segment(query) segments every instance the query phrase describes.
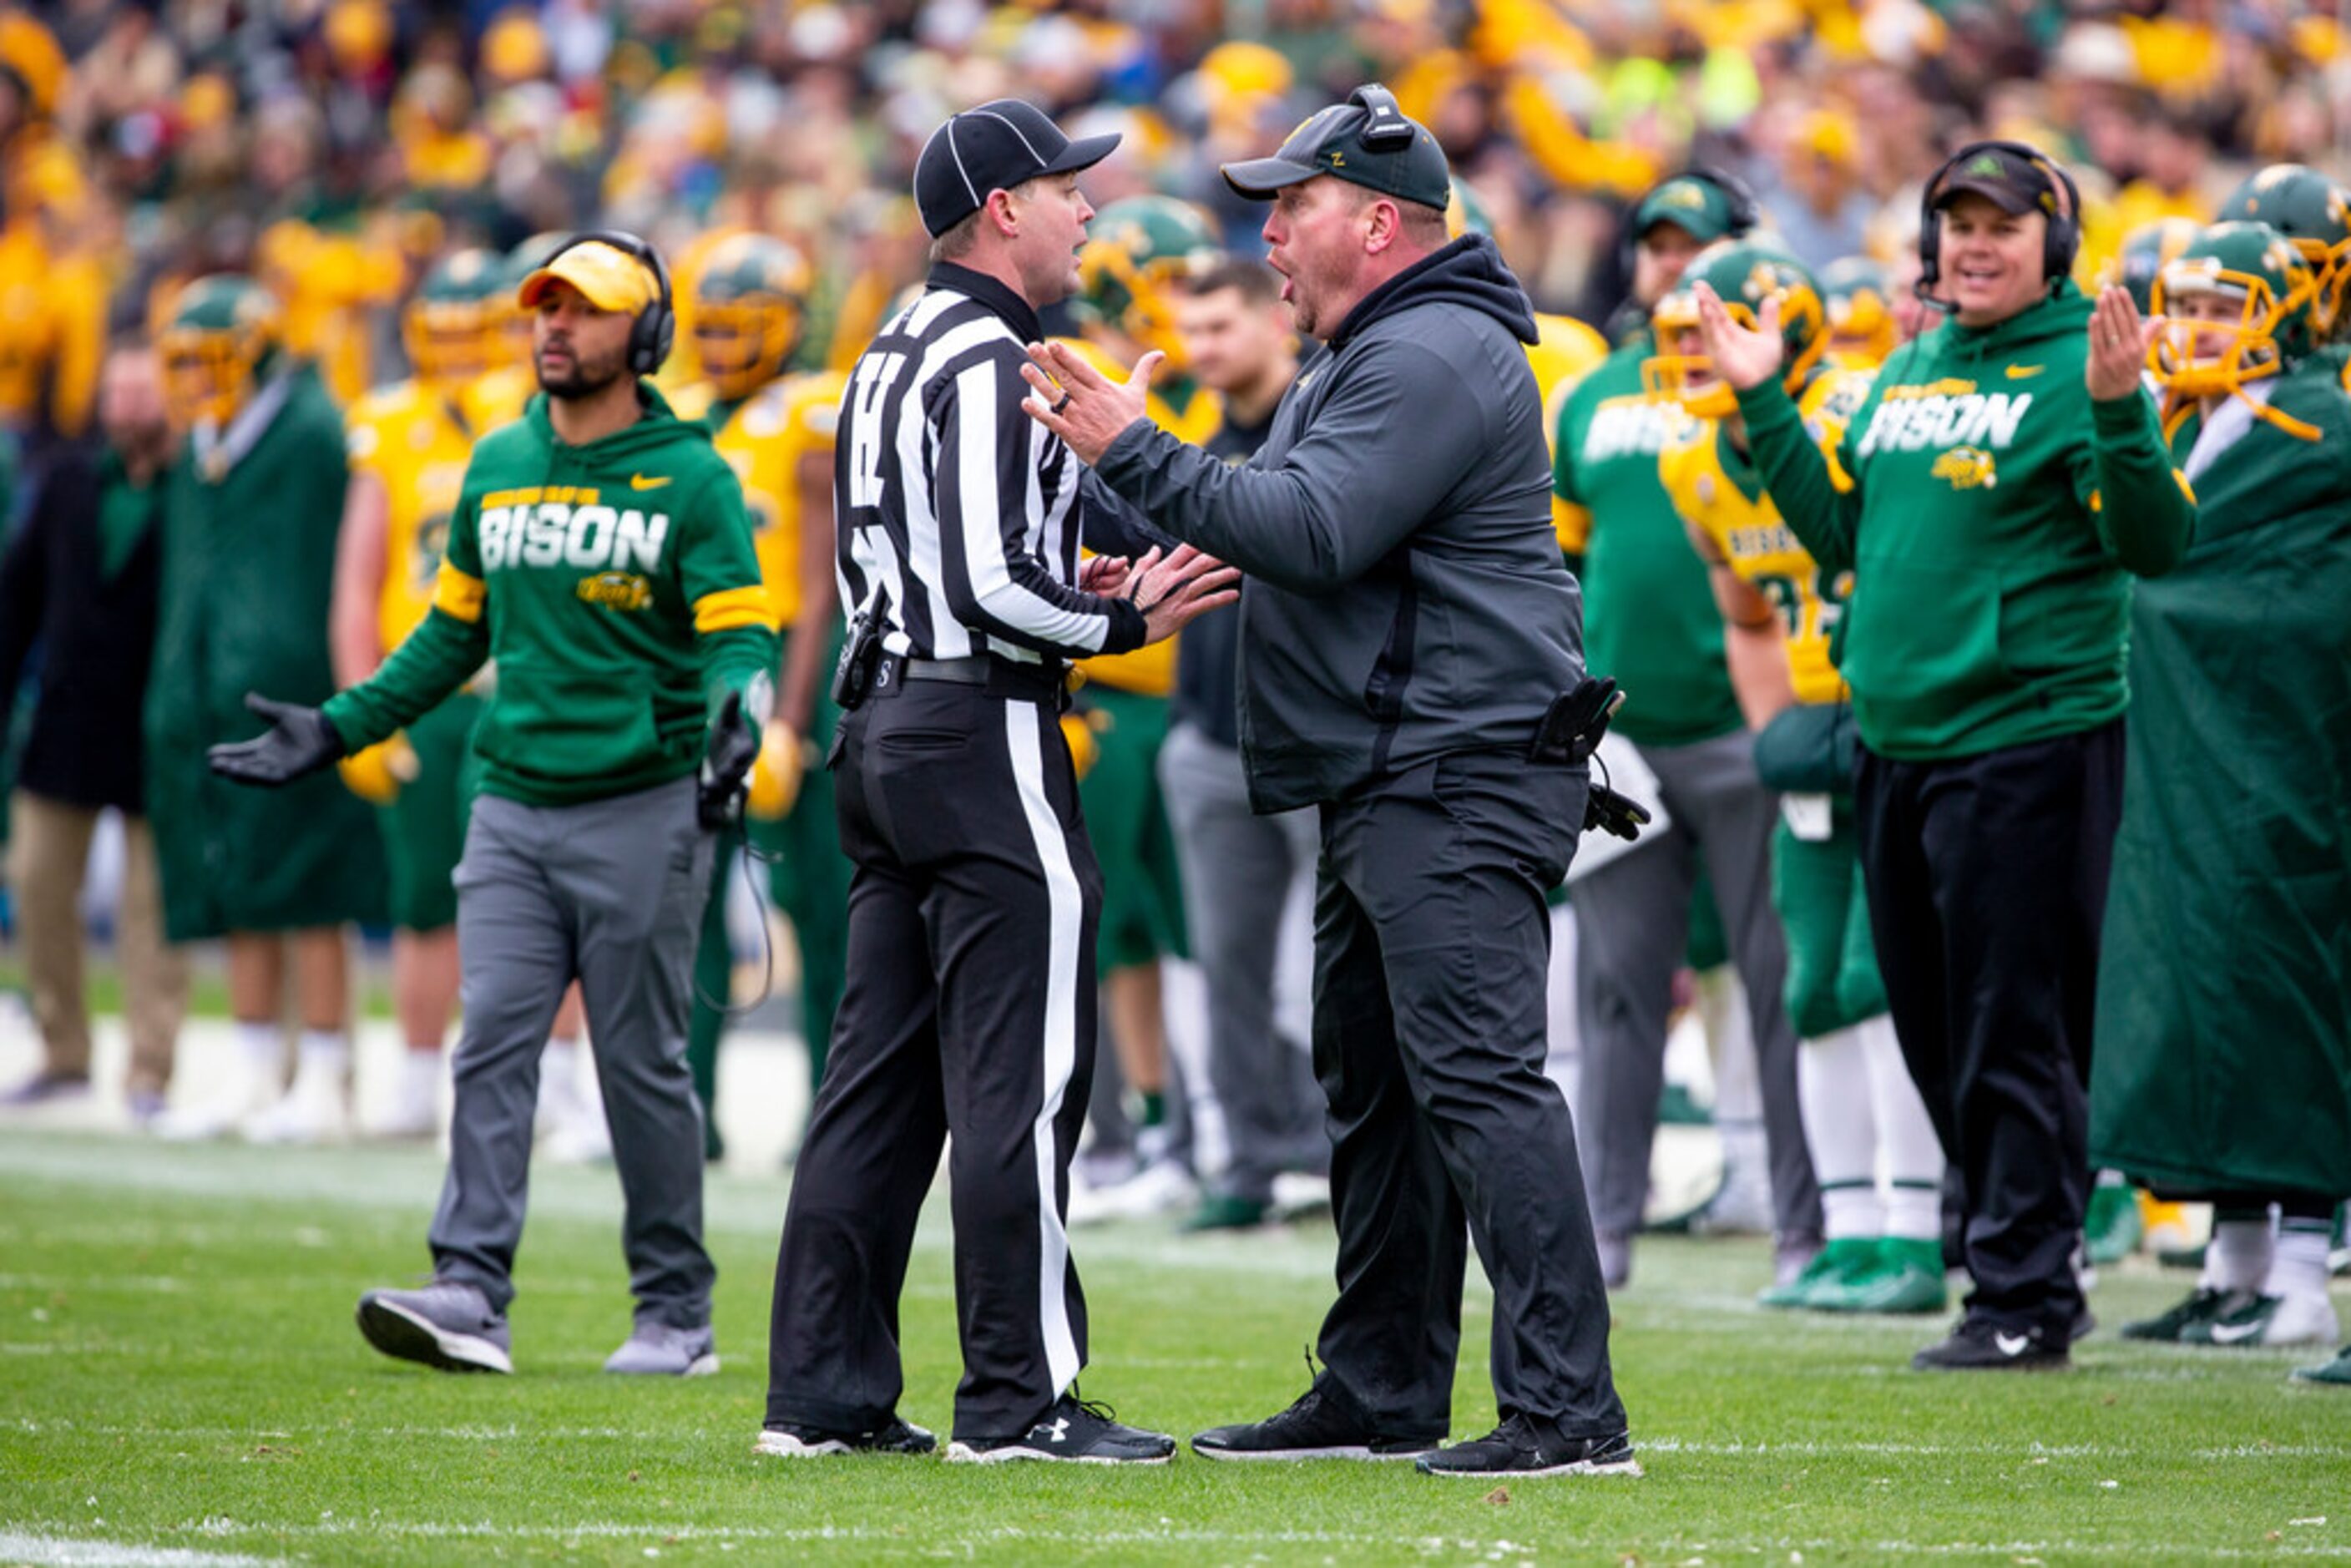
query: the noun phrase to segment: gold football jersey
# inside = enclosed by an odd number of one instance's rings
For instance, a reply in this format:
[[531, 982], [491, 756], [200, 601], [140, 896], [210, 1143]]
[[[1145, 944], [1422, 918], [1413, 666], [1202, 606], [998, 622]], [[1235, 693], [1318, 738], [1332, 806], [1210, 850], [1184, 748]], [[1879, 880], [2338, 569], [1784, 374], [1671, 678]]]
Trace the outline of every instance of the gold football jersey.
[[424, 382], [411, 380], [384, 387], [360, 400], [345, 419], [350, 468], [375, 474], [384, 486], [388, 500], [385, 571], [379, 601], [379, 634], [383, 650], [392, 650], [421, 622], [431, 605], [451, 518], [457, 505], [476, 432], [469, 420]]
[[[1830, 657], [1830, 641], [1852, 585], [1852, 572], [1821, 570], [1781, 517], [1750, 460], [1730, 449], [1717, 420], [1692, 421], [1660, 455], [1660, 478], [1682, 519], [1709, 538], [1738, 575], [1763, 594], [1783, 619], [1795, 696], [1804, 704], [1835, 703], [1845, 695], [1843, 680]], [[1799, 411], [1808, 432], [1836, 470], [1835, 448], [1870, 387], [1868, 371], [1834, 370], [1814, 379], [1799, 398]]]
[[809, 455], [831, 453], [846, 376], [827, 371], [789, 375], [769, 383], [732, 412], [714, 441], [741, 482], [747, 511], [753, 523], [757, 553], [774, 611], [783, 625], [790, 628], [800, 613], [800, 570], [804, 532], [799, 475], [803, 461]]

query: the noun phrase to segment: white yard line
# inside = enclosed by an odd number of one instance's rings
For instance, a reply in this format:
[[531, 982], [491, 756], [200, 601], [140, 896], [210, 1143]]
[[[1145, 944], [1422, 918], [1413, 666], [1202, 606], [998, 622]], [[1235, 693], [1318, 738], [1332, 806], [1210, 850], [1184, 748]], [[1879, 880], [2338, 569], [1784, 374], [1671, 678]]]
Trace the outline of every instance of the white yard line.
[[266, 1560], [240, 1555], [229, 1555], [181, 1549], [141, 1546], [105, 1540], [26, 1533], [0, 1528], [0, 1563], [31, 1565], [35, 1568], [256, 1568]]

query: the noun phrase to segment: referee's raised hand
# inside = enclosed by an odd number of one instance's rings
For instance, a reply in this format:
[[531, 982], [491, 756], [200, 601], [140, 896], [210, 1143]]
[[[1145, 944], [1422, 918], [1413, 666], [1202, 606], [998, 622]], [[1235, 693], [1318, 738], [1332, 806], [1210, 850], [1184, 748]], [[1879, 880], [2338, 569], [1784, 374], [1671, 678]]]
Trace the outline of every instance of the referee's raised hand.
[[1164, 556], [1155, 547], [1135, 561], [1121, 587], [1106, 597], [1128, 599], [1144, 616], [1147, 644], [1164, 640], [1202, 614], [1237, 601], [1240, 571], [1187, 544]]
[[1057, 341], [1027, 345], [1031, 362], [1020, 371], [1033, 390], [1021, 407], [1060, 439], [1083, 462], [1093, 466], [1129, 425], [1146, 417], [1147, 389], [1165, 356], [1156, 350], [1143, 354], [1122, 384], [1107, 379], [1067, 345]]

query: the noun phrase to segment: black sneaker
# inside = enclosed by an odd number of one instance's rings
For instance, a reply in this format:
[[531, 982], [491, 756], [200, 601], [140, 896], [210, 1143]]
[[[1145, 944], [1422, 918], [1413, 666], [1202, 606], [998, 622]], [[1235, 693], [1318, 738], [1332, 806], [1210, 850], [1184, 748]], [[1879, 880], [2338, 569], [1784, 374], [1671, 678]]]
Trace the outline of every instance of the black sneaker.
[[2010, 1329], [1981, 1319], [1966, 1319], [1943, 1342], [1918, 1352], [1911, 1360], [1915, 1371], [2056, 1370], [2070, 1366], [2070, 1341], [2052, 1345], [2040, 1329]]
[[847, 1432], [789, 1423], [772, 1425], [762, 1430], [754, 1450], [758, 1454], [786, 1458], [808, 1458], [865, 1453], [911, 1455], [924, 1455], [936, 1450], [936, 1440], [934, 1433], [893, 1416], [888, 1423], [871, 1432]]
[[2157, 1317], [2124, 1324], [2118, 1332], [2124, 1339], [2165, 1343], [2180, 1343], [2189, 1331], [2216, 1321], [2251, 1298], [2249, 1292], [2241, 1296], [2212, 1287], [2199, 1286], [2188, 1296]]
[[1450, 1477], [1539, 1476], [1574, 1474], [1640, 1476], [1642, 1472], [1626, 1432], [1596, 1437], [1573, 1438], [1562, 1437], [1552, 1424], [1521, 1415], [1511, 1416], [1485, 1437], [1442, 1448], [1416, 1460], [1416, 1469], [1423, 1473]]
[[1379, 1434], [1355, 1400], [1326, 1371], [1288, 1408], [1260, 1422], [1226, 1426], [1197, 1433], [1190, 1440], [1195, 1454], [1215, 1460], [1298, 1460], [1319, 1459], [1396, 1460], [1414, 1458], [1431, 1452], [1444, 1441], [1441, 1431], [1424, 1437]]
[[950, 1443], [946, 1458], [951, 1462], [987, 1463], [1034, 1460], [1097, 1464], [1164, 1464], [1175, 1452], [1174, 1437], [1120, 1424], [1106, 1405], [1081, 1400], [1073, 1391], [1059, 1399], [1040, 1420], [1021, 1436], [958, 1438]]

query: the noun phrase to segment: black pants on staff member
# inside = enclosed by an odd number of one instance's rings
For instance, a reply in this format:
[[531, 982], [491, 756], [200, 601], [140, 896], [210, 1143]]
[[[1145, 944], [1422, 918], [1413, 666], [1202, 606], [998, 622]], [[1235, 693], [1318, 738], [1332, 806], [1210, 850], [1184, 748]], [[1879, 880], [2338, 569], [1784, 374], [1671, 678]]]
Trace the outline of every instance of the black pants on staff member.
[[1963, 1188], [1969, 1318], [2065, 1347], [2084, 1302], [2072, 1261], [2088, 1196], [2087, 1091], [2100, 939], [2125, 772], [2123, 720], [2084, 732], [1950, 760], [1902, 762], [1863, 751], [1856, 768], [1856, 809], [1871, 922], [1886, 989], [1907, 1062]]
[[1521, 753], [1460, 752], [1432, 759], [1322, 810], [1323, 850], [1315, 911], [1314, 1067], [1328, 1099], [1340, 1291], [1319, 1335], [1322, 1360], [1384, 1434], [1437, 1438], [1448, 1429], [1468, 1237], [1493, 1284], [1492, 1376], [1501, 1416], [1532, 1416], [1571, 1438], [1621, 1434], [1627, 1421], [1613, 1385], [1606, 1339], [1609, 1320], [1567, 1104], [1544, 1071], [1550, 924], [1544, 894], [1562, 880], [1584, 816], [1585, 769], [1529, 763]]
[[956, 1307], [965, 1365], [954, 1417], [957, 1438], [1021, 1434], [1068, 1386], [1086, 1360], [1086, 1306], [1063, 1232], [1067, 1167], [1081, 1126], [1094, 1057], [1093, 946], [1102, 891], [1059, 721], [1060, 672], [977, 657], [910, 670], [897, 658], [884, 659], [872, 697], [842, 721], [835, 787], [842, 849], [854, 865], [848, 907], [848, 977], [827, 1066], [792, 1183], [773, 1300], [768, 1423], [864, 1433], [891, 1421], [903, 1386], [898, 1308], [917, 1218], [950, 1132]]

